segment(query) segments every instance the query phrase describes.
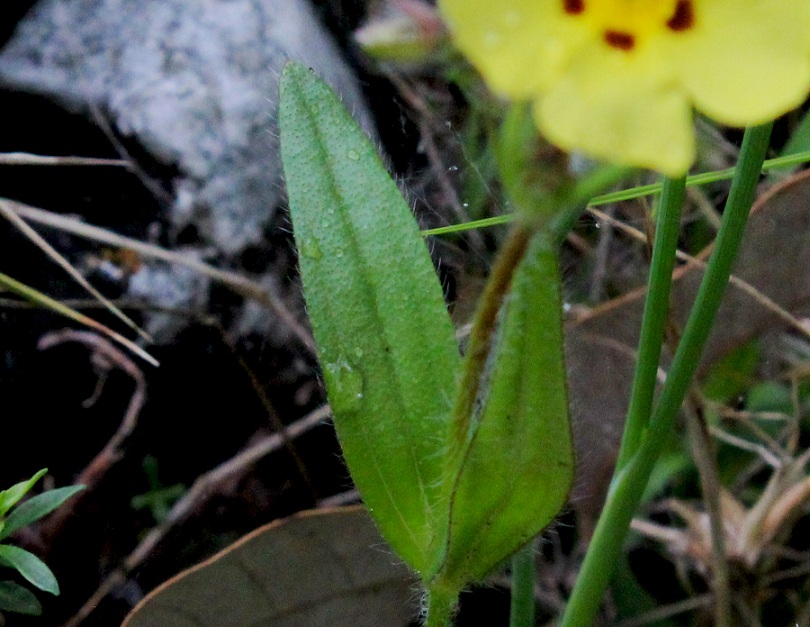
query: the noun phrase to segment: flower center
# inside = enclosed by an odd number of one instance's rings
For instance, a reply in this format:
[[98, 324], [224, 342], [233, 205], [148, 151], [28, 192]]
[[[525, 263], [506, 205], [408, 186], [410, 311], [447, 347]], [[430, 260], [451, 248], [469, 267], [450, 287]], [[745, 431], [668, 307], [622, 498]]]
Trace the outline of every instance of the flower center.
[[604, 42], [609, 46], [619, 50], [630, 51], [636, 48], [639, 41], [654, 33], [660, 33], [663, 29], [675, 34], [691, 29], [695, 23], [695, 12], [692, 0], [561, 0], [565, 13], [586, 23], [600, 34]]

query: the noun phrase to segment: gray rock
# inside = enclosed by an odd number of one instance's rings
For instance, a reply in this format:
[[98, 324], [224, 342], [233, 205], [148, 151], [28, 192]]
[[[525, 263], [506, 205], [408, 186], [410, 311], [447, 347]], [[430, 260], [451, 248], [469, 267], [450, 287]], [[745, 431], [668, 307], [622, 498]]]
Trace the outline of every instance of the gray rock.
[[327, 33], [319, 24], [306, 0], [41, 0], [19, 25], [16, 33], [0, 54], [0, 83], [12, 88], [46, 95], [72, 110], [98, 110], [108, 115], [120, 133], [133, 137], [162, 163], [175, 164], [181, 173], [170, 218], [179, 228], [193, 222], [204, 238], [230, 257], [257, 241], [281, 196], [278, 138], [275, 128], [278, 76], [286, 60], [292, 57], [309, 65], [341, 94], [348, 107], [368, 130], [372, 127], [355, 80]]
[[[160, 309], [171, 310], [187, 310], [197, 312], [204, 311], [210, 297], [210, 279], [187, 267], [158, 261], [146, 264], [129, 280], [128, 293], [131, 297], [144, 299]], [[181, 332], [188, 325], [188, 317], [159, 310], [150, 314], [146, 320], [146, 330], [160, 343], [168, 342]], [[185, 251], [187, 256], [197, 261], [203, 261], [198, 250]]]

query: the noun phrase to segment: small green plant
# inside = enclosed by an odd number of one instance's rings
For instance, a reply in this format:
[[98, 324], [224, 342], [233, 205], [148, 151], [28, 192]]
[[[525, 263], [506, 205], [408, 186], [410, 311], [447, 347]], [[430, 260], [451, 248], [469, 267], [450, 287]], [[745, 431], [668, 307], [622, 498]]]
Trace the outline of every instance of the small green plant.
[[574, 468], [564, 364], [558, 251], [560, 238], [594, 191], [624, 171], [600, 171], [584, 182], [561, 185], [542, 207], [522, 216], [499, 260], [480, 306], [462, 359], [428, 250], [407, 205], [373, 148], [328, 87], [301, 65], [289, 64], [282, 76], [280, 115], [282, 154], [303, 283], [338, 435], [353, 478], [384, 537], [423, 581], [427, 596], [426, 623], [432, 627], [449, 624], [460, 591], [471, 582], [478, 581], [531, 540], [556, 515], [568, 496]]
[[[576, 179], [563, 163], [538, 178], [532, 160], [531, 110], [519, 104], [508, 109], [494, 147], [502, 185], [514, 209], [513, 226], [483, 293], [461, 358], [428, 252], [410, 211], [367, 138], [358, 129], [329, 88], [303, 66], [291, 62], [281, 77], [280, 120], [282, 156], [303, 285], [337, 433], [352, 477], [387, 542], [419, 576], [426, 591], [426, 627], [450, 626], [460, 591], [514, 555], [512, 625], [533, 625], [533, 570], [529, 541], [553, 519], [567, 498], [574, 467], [569, 421], [561, 317], [559, 246], [589, 200], [628, 174], [624, 168], [604, 166]], [[561, 623], [566, 627], [591, 626], [621, 553], [631, 520], [674, 425], [715, 318], [740, 243], [770, 139], [771, 123], [747, 128], [713, 253], [661, 394], [656, 397], [656, 378], [662, 349], [689, 159], [677, 158], [679, 175], [663, 179], [656, 211], [656, 230], [635, 375], [622, 445], [606, 504]], [[727, 624], [730, 609], [718, 601], [717, 624]]]
[[[0, 493], [0, 541], [7, 539], [11, 534], [45, 516], [57, 508], [73, 495], [84, 488], [84, 486], [73, 486], [46, 491], [18, 504], [41, 477], [45, 475], [48, 469], [42, 469], [28, 480], [19, 483]], [[37, 557], [28, 551], [12, 545], [3, 543], [0, 547], [0, 565], [15, 570], [20, 576], [37, 589], [56, 595], [59, 595], [59, 587], [56, 579], [51, 570]], [[10, 579], [0, 580], [0, 610], [32, 615], [41, 615], [42, 606], [33, 592], [26, 587]]]
[[[455, 42], [497, 94], [516, 100], [493, 114], [487, 140], [512, 225], [481, 295], [468, 338], [460, 349], [422, 233], [374, 148], [342, 106], [337, 96], [307, 68], [292, 61], [280, 77], [279, 122], [282, 158], [303, 287], [336, 430], [350, 474], [384, 539], [422, 581], [426, 627], [451, 626], [460, 592], [513, 557], [511, 627], [534, 625], [532, 539], [552, 521], [567, 500], [574, 472], [564, 351], [559, 248], [588, 203], [640, 166], [663, 172], [655, 209], [651, 262], [625, 430], [607, 498], [560, 623], [564, 627], [592, 626], [623, 551], [630, 524], [671, 435], [716, 316], [737, 254], [769, 147], [773, 118], [802, 103], [810, 83], [810, 4], [796, 0], [773, 0], [775, 11], [763, 0], [678, 1], [438, 0]], [[747, 127], [712, 253], [660, 393], [657, 386], [689, 168], [697, 157], [693, 107], [720, 122]], [[732, 604], [715, 581], [714, 617], [718, 627], [732, 624]], [[572, 161], [537, 138], [535, 127], [555, 146], [609, 162], [605, 166]]]
[[[469, 332], [459, 346], [425, 242], [408, 207], [371, 144], [327, 86], [301, 64], [290, 63], [281, 75], [280, 120], [281, 149], [302, 281], [325, 384], [346, 463], [383, 538], [419, 578], [424, 590], [424, 622], [427, 627], [451, 626], [460, 590], [486, 577], [512, 556], [511, 627], [534, 626], [535, 565], [531, 541], [556, 515], [567, 499], [574, 466], [569, 420], [561, 318], [560, 245], [586, 206], [656, 194], [654, 240], [636, 363], [624, 436], [607, 498], [570, 598], [559, 616], [564, 627], [592, 626], [611, 580], [635, 613], [642, 592], [624, 556], [630, 524], [639, 507], [693, 461], [671, 436], [725, 290], [762, 171], [808, 161], [809, 153], [764, 162], [772, 124], [748, 127], [735, 169], [665, 178], [658, 184], [600, 195], [630, 173], [620, 166], [576, 168], [536, 138], [531, 108], [520, 103], [507, 107], [490, 127], [489, 146], [511, 214], [477, 223], [514, 223], [484, 289]], [[713, 251], [660, 393], [658, 378], [686, 185], [733, 178]], [[715, 625], [730, 625], [736, 608], [714, 565], [728, 558], [714, 529], [722, 519], [675, 504], [702, 535], [702, 553], [712, 553]], [[781, 534], [801, 509], [810, 488], [803, 471], [810, 453], [796, 454], [787, 480], [774, 472], [769, 497], [783, 513], [768, 528]], [[144, 621], [194, 593], [209, 598], [211, 582], [226, 570], [212, 568], [202, 581], [175, 581], [173, 593], [156, 592], [134, 619]], [[289, 599], [258, 586], [243, 604], [268, 617], [244, 622], [256, 625], [289, 604]], [[172, 608], [179, 616], [191, 611], [200, 624], [220, 625], [220, 612], [229, 613], [233, 601], [227, 593], [222, 601]], [[364, 605], [357, 613], [368, 624], [381, 624], [377, 608], [347, 591], [326, 596]], [[743, 523], [759, 523], [764, 511], [727, 499]], [[642, 527], [650, 537], [683, 537], [649, 523]], [[765, 541], [745, 545], [755, 557], [765, 552]], [[711, 452], [693, 457], [703, 465], [715, 463]], [[538, 168], [538, 148], [553, 155]], [[469, 224], [433, 230], [431, 234], [469, 228]], [[753, 366], [749, 357], [724, 366]], [[268, 560], [274, 562], [285, 549], [273, 548]]]
[[159, 462], [153, 455], [146, 455], [141, 463], [149, 485], [149, 491], [135, 496], [131, 499], [130, 506], [135, 510], [149, 510], [156, 523], [163, 523], [168, 515], [172, 504], [183, 495], [187, 488], [184, 484], [175, 484], [167, 487], [161, 482], [159, 474]]

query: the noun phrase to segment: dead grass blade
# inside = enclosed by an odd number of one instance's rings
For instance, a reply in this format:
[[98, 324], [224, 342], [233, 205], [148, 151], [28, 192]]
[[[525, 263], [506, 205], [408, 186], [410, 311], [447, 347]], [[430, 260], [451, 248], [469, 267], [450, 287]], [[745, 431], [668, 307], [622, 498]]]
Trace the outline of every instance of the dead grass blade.
[[300, 324], [292, 313], [279, 300], [272, 297], [263, 286], [236, 273], [225, 271], [182, 254], [134, 239], [122, 236], [102, 228], [84, 223], [79, 220], [32, 207], [18, 202], [0, 198], [0, 202], [6, 202], [20, 218], [57, 229], [87, 239], [118, 247], [129, 249], [144, 257], [157, 259], [187, 267], [225, 285], [241, 296], [255, 300], [273, 311], [310, 352], [314, 354], [314, 342], [308, 331]]
[[122, 345], [142, 359], [154, 366], [159, 366], [159, 362], [136, 344], [104, 325], [64, 305], [58, 301], [0, 272], [0, 286], [26, 299], [88, 327], [108, 337]]
[[143, 330], [112, 302], [104, 296], [83, 277], [74, 266], [33, 229], [8, 206], [6, 202], [0, 200], [0, 213], [41, 250], [55, 263], [61, 267], [71, 278], [107, 308], [111, 312], [146, 341], [152, 343], [154, 339]]

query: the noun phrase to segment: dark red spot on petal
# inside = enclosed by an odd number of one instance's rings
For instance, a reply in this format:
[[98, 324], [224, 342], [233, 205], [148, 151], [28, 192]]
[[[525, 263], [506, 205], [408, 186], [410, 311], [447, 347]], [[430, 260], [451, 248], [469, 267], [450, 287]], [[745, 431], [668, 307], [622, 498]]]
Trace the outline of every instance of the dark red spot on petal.
[[607, 30], [604, 34], [604, 40], [611, 47], [626, 51], [632, 50], [635, 45], [635, 36], [629, 33], [619, 31]]
[[567, 14], [576, 15], [582, 13], [585, 9], [585, 0], [563, 0], [564, 10]]
[[667, 22], [667, 27], [673, 31], [679, 32], [687, 30], [693, 26], [695, 21], [694, 8], [691, 0], [678, 0], [675, 10], [672, 16]]

